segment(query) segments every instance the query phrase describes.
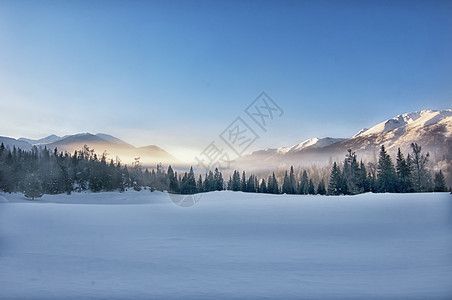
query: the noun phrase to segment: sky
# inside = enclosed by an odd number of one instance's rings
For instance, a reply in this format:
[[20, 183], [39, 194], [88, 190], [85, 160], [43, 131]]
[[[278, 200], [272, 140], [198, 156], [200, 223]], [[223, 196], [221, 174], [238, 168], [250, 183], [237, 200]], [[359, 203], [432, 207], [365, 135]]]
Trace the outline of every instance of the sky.
[[438, 109], [452, 108], [452, 1], [19, 1], [1, 1], [0, 5], [0, 136], [39, 138], [51, 134], [63, 135], [84, 132], [112, 134], [137, 146], [156, 144], [180, 158], [186, 159], [199, 153], [212, 141], [238, 116], [244, 116], [244, 109], [264, 90], [284, 111], [248, 150], [294, 144], [311, 137], [350, 137], [359, 130], [401, 113], [429, 108]]

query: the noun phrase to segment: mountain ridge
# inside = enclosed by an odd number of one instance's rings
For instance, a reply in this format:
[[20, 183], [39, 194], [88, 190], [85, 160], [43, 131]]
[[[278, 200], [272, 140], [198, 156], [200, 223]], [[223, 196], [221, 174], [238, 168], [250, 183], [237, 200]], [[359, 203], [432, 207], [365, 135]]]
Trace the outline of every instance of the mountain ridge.
[[[320, 137], [310, 138], [290, 146], [257, 150], [238, 159], [236, 163], [264, 164], [271, 161], [272, 167], [284, 164], [322, 163], [334, 160], [341, 161], [346, 150], [351, 149], [366, 160], [374, 159], [383, 143], [390, 153], [394, 153], [400, 147], [404, 152], [410, 151], [410, 144], [416, 142], [432, 154], [432, 159], [436, 161], [444, 160], [448, 163], [452, 158], [452, 109], [435, 110], [427, 109], [419, 111], [400, 114], [380, 122], [369, 128], [362, 129], [350, 138]], [[62, 136], [52, 135], [36, 140], [24, 138], [17, 139], [0, 136], [0, 142], [4, 142], [5, 146], [10, 147], [15, 146], [28, 151], [34, 146], [46, 147], [50, 149], [57, 148], [64, 151], [72, 152], [80, 149], [86, 144], [98, 153], [106, 152], [110, 155], [116, 156], [131, 163], [136, 156], [142, 158], [144, 163], [153, 163], [160, 162], [165, 163], [180, 162], [158, 145], [151, 145], [136, 147], [120, 139], [108, 134], [102, 133], [92, 134], [88, 132]]]
[[409, 152], [411, 143], [416, 142], [421, 145], [426, 152], [430, 152], [433, 161], [450, 161], [452, 157], [452, 109], [435, 110], [428, 109], [414, 112], [400, 114], [379, 123], [367, 129], [362, 129], [350, 138], [314, 137], [293, 145], [277, 148], [270, 148], [263, 150], [257, 150], [239, 159], [239, 164], [252, 165], [252, 160], [259, 161], [261, 165], [270, 164], [272, 168], [291, 164], [298, 165], [304, 162], [315, 163], [324, 163], [332, 160], [341, 161], [347, 150], [351, 149], [366, 160], [375, 160], [380, 147], [384, 144], [391, 154], [395, 154], [398, 148], [405, 152]]
[[73, 152], [81, 149], [86, 145], [90, 148], [95, 150], [96, 153], [101, 154], [105, 152], [111, 158], [116, 158], [124, 161], [127, 163], [135, 162], [135, 158], [139, 157], [141, 162], [145, 165], [159, 163], [180, 163], [176, 158], [162, 148], [155, 145], [149, 145], [141, 147], [136, 147], [120, 139], [108, 134], [102, 133], [92, 134], [88, 133], [80, 133], [62, 136], [52, 135], [39, 139], [35, 139], [21, 138], [17, 139], [0, 136], [0, 143], [3, 142], [6, 147], [11, 148], [15, 147], [25, 150], [31, 150], [33, 146], [42, 147], [46, 147], [49, 149], [53, 149], [57, 148], [60, 151]]

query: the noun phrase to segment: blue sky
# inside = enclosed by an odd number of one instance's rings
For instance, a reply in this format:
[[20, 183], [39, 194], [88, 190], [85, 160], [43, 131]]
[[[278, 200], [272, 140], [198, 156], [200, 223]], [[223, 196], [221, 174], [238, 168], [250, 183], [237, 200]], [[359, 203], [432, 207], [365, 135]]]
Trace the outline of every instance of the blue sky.
[[452, 1], [444, 1], [160, 1], [8, 1], [0, 1], [0, 135], [37, 138], [51, 133], [61, 135], [79, 132], [103, 132], [112, 134], [137, 145], [157, 144], [180, 156], [188, 156], [200, 151], [221, 132], [263, 90], [273, 97], [285, 112], [254, 145], [254, 149], [292, 144], [313, 136], [348, 137], [360, 129], [400, 113], [428, 108], [439, 109], [452, 107]]

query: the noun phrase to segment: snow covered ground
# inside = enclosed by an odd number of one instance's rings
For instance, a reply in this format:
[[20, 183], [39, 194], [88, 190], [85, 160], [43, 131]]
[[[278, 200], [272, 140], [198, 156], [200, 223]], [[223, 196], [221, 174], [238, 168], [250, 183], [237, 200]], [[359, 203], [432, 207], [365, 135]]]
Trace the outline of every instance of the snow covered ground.
[[251, 299], [255, 298], [304, 299], [452, 299], [452, 197], [448, 193], [395, 195], [387, 194], [369, 194], [350, 197], [295, 196], [250, 194], [227, 192], [205, 193], [193, 207], [181, 207], [171, 202], [167, 194], [156, 192], [141, 192], [82, 194], [46, 196], [35, 202], [27, 201], [19, 194], [0, 194], [0, 299]]

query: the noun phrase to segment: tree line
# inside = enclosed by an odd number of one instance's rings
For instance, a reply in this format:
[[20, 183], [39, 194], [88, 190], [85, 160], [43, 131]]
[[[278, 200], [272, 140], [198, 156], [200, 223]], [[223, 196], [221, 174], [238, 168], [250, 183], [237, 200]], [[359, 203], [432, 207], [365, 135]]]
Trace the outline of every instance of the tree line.
[[245, 171], [234, 171], [226, 182], [218, 169], [196, 176], [192, 167], [187, 172], [179, 173], [170, 166], [165, 170], [160, 163], [155, 169], [143, 169], [137, 159], [131, 166], [123, 165], [119, 160], [107, 159], [107, 154], [98, 155], [86, 145], [81, 150], [70, 153], [34, 147], [29, 152], [18, 148], [6, 149], [2, 143], [0, 147], [0, 190], [6, 192], [23, 192], [27, 197], [34, 198], [46, 194], [70, 193], [74, 191], [123, 191], [130, 188], [138, 191], [144, 189], [167, 191], [172, 193], [189, 194], [212, 191], [227, 190], [255, 193], [291, 194], [350, 195], [368, 192], [390, 192], [397, 193], [447, 191], [444, 175], [441, 170], [432, 174], [428, 168], [429, 154], [423, 154], [419, 145], [412, 143], [412, 152], [405, 156], [399, 149], [394, 163], [384, 146], [381, 146], [377, 164], [359, 162], [355, 153], [349, 150], [341, 164], [333, 162], [329, 178], [314, 181], [305, 170], [296, 175], [293, 166], [281, 176], [276, 176], [274, 172], [266, 178], [258, 178], [254, 173], [247, 176]]
[[330, 179], [328, 187], [328, 194], [334, 195], [349, 194], [357, 194], [367, 192], [385, 193], [383, 192], [400, 193], [423, 192], [445, 192], [448, 190], [446, 186], [444, 175], [441, 170], [432, 174], [428, 167], [429, 159], [429, 153], [423, 154], [421, 146], [416, 143], [411, 143], [412, 152], [404, 156], [399, 147], [396, 157], [395, 164], [383, 145], [380, 150], [377, 165], [368, 164], [369, 170], [362, 161], [358, 162], [356, 154], [349, 149], [341, 169], [335, 161], [332, 167]]
[[34, 198], [47, 194], [53, 194], [77, 192], [88, 190], [95, 192], [104, 191], [124, 191], [130, 188], [138, 191], [144, 188], [152, 190], [169, 191], [174, 193], [189, 194], [225, 189], [221, 173], [217, 169], [213, 172], [208, 172], [203, 179], [201, 175], [196, 179], [193, 168], [180, 175], [169, 166], [166, 171], [160, 163], [153, 169], [143, 169], [137, 159], [131, 166], [123, 165], [119, 160], [107, 159], [106, 152], [99, 156], [91, 149], [85, 145], [82, 150], [76, 151], [72, 154], [65, 152], [59, 152], [57, 148], [52, 151], [46, 148], [33, 147], [30, 151], [25, 151], [19, 148], [7, 149], [2, 142], [0, 146], [0, 191], [7, 192], [23, 192], [27, 197]]

